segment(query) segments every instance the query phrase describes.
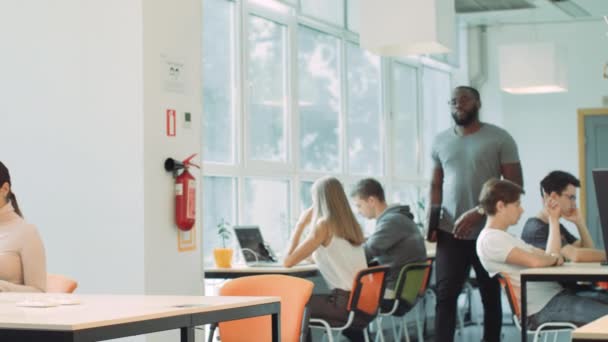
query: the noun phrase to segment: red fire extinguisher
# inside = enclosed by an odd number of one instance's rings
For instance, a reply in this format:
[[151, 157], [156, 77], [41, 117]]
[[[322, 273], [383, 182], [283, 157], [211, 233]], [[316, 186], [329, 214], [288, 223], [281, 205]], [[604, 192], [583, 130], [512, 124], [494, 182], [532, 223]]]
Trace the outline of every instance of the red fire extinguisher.
[[201, 167], [190, 161], [198, 154], [193, 154], [180, 163], [170, 158], [165, 161], [165, 169], [168, 171], [173, 171], [175, 176], [179, 170], [184, 169], [175, 179], [175, 218], [177, 227], [181, 230], [186, 231], [192, 229], [196, 218], [196, 197], [197, 189], [196, 180], [189, 171], [189, 167], [192, 166], [199, 168]]

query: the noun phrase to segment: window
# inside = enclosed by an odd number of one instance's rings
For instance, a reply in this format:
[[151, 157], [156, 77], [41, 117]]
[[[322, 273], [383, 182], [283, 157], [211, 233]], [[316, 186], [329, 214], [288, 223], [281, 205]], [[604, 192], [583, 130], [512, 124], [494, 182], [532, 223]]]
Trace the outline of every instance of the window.
[[230, 164], [234, 163], [234, 91], [235, 87], [234, 66], [235, 51], [234, 46], [234, 3], [226, 0], [205, 0], [203, 12], [205, 24], [203, 34], [204, 53], [203, 66], [203, 96], [205, 119], [203, 123], [203, 153], [204, 161]]
[[[212, 264], [213, 260], [212, 249], [222, 247], [222, 243], [217, 233], [217, 226], [222, 219], [232, 224], [235, 224], [236, 200], [236, 192], [234, 178], [228, 177], [206, 176], [203, 179], [203, 203], [204, 207], [203, 214], [203, 226], [204, 232], [203, 245], [205, 264]], [[233, 235], [228, 247], [233, 246], [237, 243]]]
[[423, 135], [424, 155], [423, 160], [425, 161], [423, 170], [423, 176], [430, 178], [432, 170], [431, 150], [434, 137], [440, 132], [450, 127], [452, 121], [450, 107], [447, 103], [451, 97], [451, 77], [449, 73], [435, 69], [425, 67], [423, 70], [423, 95], [423, 112], [422, 117], [424, 118], [422, 128]]
[[254, 160], [286, 162], [287, 156], [286, 127], [287, 103], [287, 81], [286, 27], [270, 20], [255, 16], [249, 16], [249, 34], [248, 38], [249, 52], [248, 74], [249, 90], [249, 106], [248, 135], [247, 146], [249, 150], [249, 158]]
[[302, 13], [304, 14], [338, 26], [343, 27], [344, 25], [344, 0], [300, 0]]
[[[203, 144], [203, 224], [202, 245], [207, 265], [212, 259], [212, 249], [221, 245], [217, 233], [217, 225], [222, 218], [233, 225], [258, 225], [274, 251], [284, 251], [288, 244], [292, 229], [301, 212], [313, 204], [310, 191], [314, 180], [327, 175], [335, 176], [343, 182], [348, 198], [350, 186], [365, 177], [374, 177], [384, 185], [388, 202], [409, 204], [417, 219], [423, 220], [424, 214], [416, 204], [428, 196], [428, 179], [430, 175], [430, 145], [435, 135], [452, 124], [447, 101], [450, 97], [450, 72], [437, 69], [445, 66], [425, 58], [412, 64], [411, 60], [375, 56], [359, 47], [357, 41], [360, 0], [205, 0], [203, 24], [203, 84], [204, 120], [202, 124]], [[357, 216], [367, 235], [373, 232], [375, 221]], [[231, 246], [238, 246], [232, 238]]]
[[419, 155], [418, 148], [418, 124], [417, 120], [418, 108], [418, 90], [416, 69], [407, 65], [399, 63], [393, 63], [392, 84], [393, 93], [392, 100], [392, 134], [393, 144], [392, 155], [393, 175], [395, 178], [408, 179], [413, 179], [417, 177], [419, 173], [418, 166]]
[[384, 135], [381, 129], [382, 119], [380, 65], [380, 58], [360, 48], [354, 44], [347, 43], [347, 80], [348, 102], [347, 109], [348, 155], [349, 169], [351, 173], [365, 175], [381, 175], [383, 170], [382, 163], [382, 139]]
[[250, 225], [258, 225], [266, 242], [270, 245], [275, 252], [279, 253], [283, 250], [290, 238], [289, 233], [291, 226], [289, 211], [290, 196], [289, 189], [289, 182], [281, 180], [273, 180], [253, 178], [245, 178], [244, 186], [243, 217], [243, 224]]
[[339, 120], [341, 95], [339, 66], [340, 54], [340, 42], [336, 37], [302, 26], [298, 30], [298, 45], [299, 106], [300, 146], [300, 166], [302, 170], [325, 172], [338, 172], [340, 167]]

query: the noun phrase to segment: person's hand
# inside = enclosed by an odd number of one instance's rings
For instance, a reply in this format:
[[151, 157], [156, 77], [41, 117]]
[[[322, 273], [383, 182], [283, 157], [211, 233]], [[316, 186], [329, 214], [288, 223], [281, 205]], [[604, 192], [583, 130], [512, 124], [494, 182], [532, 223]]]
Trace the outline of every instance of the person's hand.
[[565, 261], [565, 258], [561, 255], [559, 255], [556, 265], [559, 266], [563, 265]]
[[313, 209], [310, 207], [302, 212], [297, 222], [297, 226], [301, 226], [304, 227], [308, 225], [311, 222]]
[[468, 237], [477, 226], [479, 222], [483, 219], [484, 215], [480, 214], [477, 210], [477, 208], [474, 208], [464, 213], [456, 220], [455, 224], [455, 228], [453, 233], [456, 239], [464, 239]]
[[547, 198], [545, 201], [545, 208], [548, 214], [550, 219], [558, 220], [561, 216], [561, 208], [556, 200], [552, 198]]
[[566, 215], [564, 212], [563, 218], [577, 225], [580, 225], [582, 222], [582, 218], [579, 210], [577, 209], [579, 208], [574, 208]]

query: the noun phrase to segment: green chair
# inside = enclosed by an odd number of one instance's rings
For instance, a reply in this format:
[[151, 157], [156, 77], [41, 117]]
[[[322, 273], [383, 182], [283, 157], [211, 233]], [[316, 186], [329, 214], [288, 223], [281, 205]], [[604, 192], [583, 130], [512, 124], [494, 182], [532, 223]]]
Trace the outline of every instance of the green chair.
[[[420, 306], [417, 305], [420, 299], [424, 297], [429, 283], [431, 273], [432, 259], [429, 259], [423, 262], [411, 263], [404, 266], [401, 268], [395, 287], [395, 296], [391, 310], [380, 313], [377, 322], [379, 330], [376, 340], [383, 340], [381, 329], [381, 322], [384, 317], [390, 317], [391, 319], [394, 341], [400, 341], [402, 336], [405, 336], [406, 341], [410, 341], [407, 329], [407, 323], [406, 314], [412, 310]], [[418, 309], [415, 312], [418, 341], [423, 341], [422, 322], [421, 324]]]

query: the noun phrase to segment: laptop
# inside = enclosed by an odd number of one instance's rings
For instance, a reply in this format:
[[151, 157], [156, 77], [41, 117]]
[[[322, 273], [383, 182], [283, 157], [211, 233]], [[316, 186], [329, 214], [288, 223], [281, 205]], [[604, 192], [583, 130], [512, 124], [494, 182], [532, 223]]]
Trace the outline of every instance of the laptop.
[[[608, 256], [608, 169], [594, 169], [592, 171], [593, 175], [598, 209], [600, 220], [600, 224], [603, 236], [604, 248]], [[603, 265], [608, 265], [608, 262], [604, 262]]]
[[276, 255], [270, 247], [264, 240], [258, 226], [235, 226], [234, 231], [236, 236], [245, 261], [248, 266], [282, 266], [282, 263], [279, 262]]

